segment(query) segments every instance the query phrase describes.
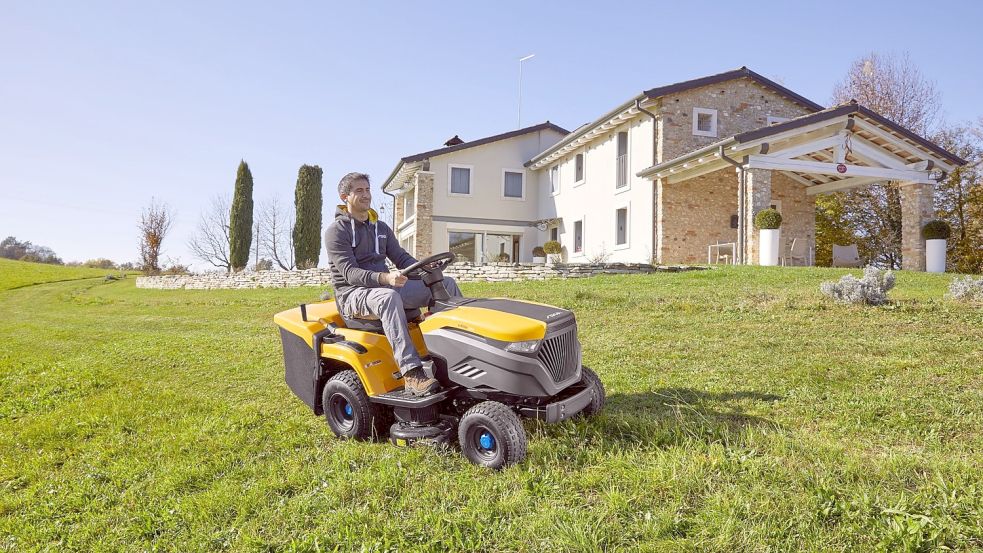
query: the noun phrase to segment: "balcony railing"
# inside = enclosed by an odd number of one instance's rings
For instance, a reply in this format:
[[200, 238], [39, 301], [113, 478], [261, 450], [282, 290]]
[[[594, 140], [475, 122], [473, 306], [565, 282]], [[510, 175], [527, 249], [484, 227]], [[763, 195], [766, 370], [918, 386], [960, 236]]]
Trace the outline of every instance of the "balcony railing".
[[628, 166], [627, 163], [627, 154], [616, 157], [616, 186], [618, 189], [627, 185]]

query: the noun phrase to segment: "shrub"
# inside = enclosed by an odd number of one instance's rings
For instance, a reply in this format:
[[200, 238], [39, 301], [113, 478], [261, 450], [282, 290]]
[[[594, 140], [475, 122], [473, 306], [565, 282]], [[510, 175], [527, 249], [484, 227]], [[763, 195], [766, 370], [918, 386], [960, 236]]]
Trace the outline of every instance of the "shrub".
[[295, 223], [292, 231], [294, 255], [298, 269], [314, 268], [318, 266], [321, 244], [322, 220], [322, 207], [323, 203], [322, 190], [322, 183], [323, 171], [319, 166], [310, 166], [305, 164], [299, 169], [295, 192]]
[[509, 254], [503, 252], [498, 254], [494, 259], [498, 262], [510, 262], [511, 259]]
[[893, 272], [880, 269], [869, 265], [864, 270], [863, 278], [859, 279], [851, 275], [845, 275], [837, 282], [828, 281], [821, 284], [820, 289], [823, 294], [838, 302], [845, 303], [873, 305], [881, 305], [888, 301], [887, 292], [895, 286], [895, 278]]
[[757, 229], [778, 229], [782, 222], [782, 216], [777, 210], [769, 208], [761, 211], [756, 214], [754, 218], [754, 224]]
[[930, 221], [923, 226], [922, 231], [922, 236], [924, 240], [943, 239], [949, 239], [951, 232], [951, 228], [949, 224], [942, 220], [936, 219]]
[[983, 302], [983, 278], [977, 279], [967, 276], [965, 278], [953, 280], [949, 288], [949, 295], [954, 299], [962, 301], [979, 301]]
[[546, 253], [543, 247], [541, 246], [535, 246], [532, 251], [532, 255], [535, 257], [545, 257]]
[[559, 242], [554, 240], [550, 240], [545, 243], [543, 247], [545, 253], [550, 254], [558, 254], [562, 252], [562, 248]]

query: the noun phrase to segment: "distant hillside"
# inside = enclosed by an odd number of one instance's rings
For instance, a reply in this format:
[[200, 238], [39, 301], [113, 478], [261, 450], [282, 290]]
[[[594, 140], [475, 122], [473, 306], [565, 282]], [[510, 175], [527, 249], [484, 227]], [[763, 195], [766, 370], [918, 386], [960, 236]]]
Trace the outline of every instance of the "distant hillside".
[[7, 290], [40, 283], [103, 277], [114, 272], [110, 270], [75, 267], [17, 261], [0, 258], [0, 290]]

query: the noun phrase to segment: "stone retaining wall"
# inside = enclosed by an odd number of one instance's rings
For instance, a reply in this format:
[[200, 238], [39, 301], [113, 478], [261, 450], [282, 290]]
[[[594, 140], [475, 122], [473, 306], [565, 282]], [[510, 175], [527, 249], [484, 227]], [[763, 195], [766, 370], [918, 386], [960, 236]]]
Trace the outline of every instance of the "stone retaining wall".
[[[699, 266], [656, 266], [645, 264], [564, 264], [548, 266], [541, 264], [490, 263], [479, 265], [464, 262], [453, 264], [444, 271], [445, 275], [453, 277], [459, 282], [473, 282], [484, 281], [495, 282], [576, 278], [582, 278], [602, 274], [645, 274], [659, 272], [676, 272], [705, 269]], [[243, 272], [232, 274], [213, 272], [189, 275], [147, 276], [137, 277], [136, 288], [172, 289], [225, 289], [278, 288], [308, 286], [330, 286], [330, 270], [323, 268], [296, 271], [277, 271]]]

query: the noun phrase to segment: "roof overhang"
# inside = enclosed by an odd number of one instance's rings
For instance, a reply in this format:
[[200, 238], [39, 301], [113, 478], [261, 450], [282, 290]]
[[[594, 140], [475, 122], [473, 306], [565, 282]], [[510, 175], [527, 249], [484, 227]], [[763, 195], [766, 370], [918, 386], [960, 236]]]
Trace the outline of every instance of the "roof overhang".
[[414, 178], [419, 171], [424, 169], [425, 161], [418, 161], [410, 162], [400, 161], [383, 184], [383, 191], [394, 194], [398, 196], [404, 193], [412, 187]]
[[778, 170], [809, 187], [807, 194], [818, 194], [862, 186], [881, 181], [898, 181], [928, 183], [936, 182], [965, 161], [935, 144], [857, 104], [851, 103], [768, 127], [736, 135], [672, 160], [652, 166], [637, 173], [641, 177], [671, 183], [680, 182], [738, 164], [742, 167]]

